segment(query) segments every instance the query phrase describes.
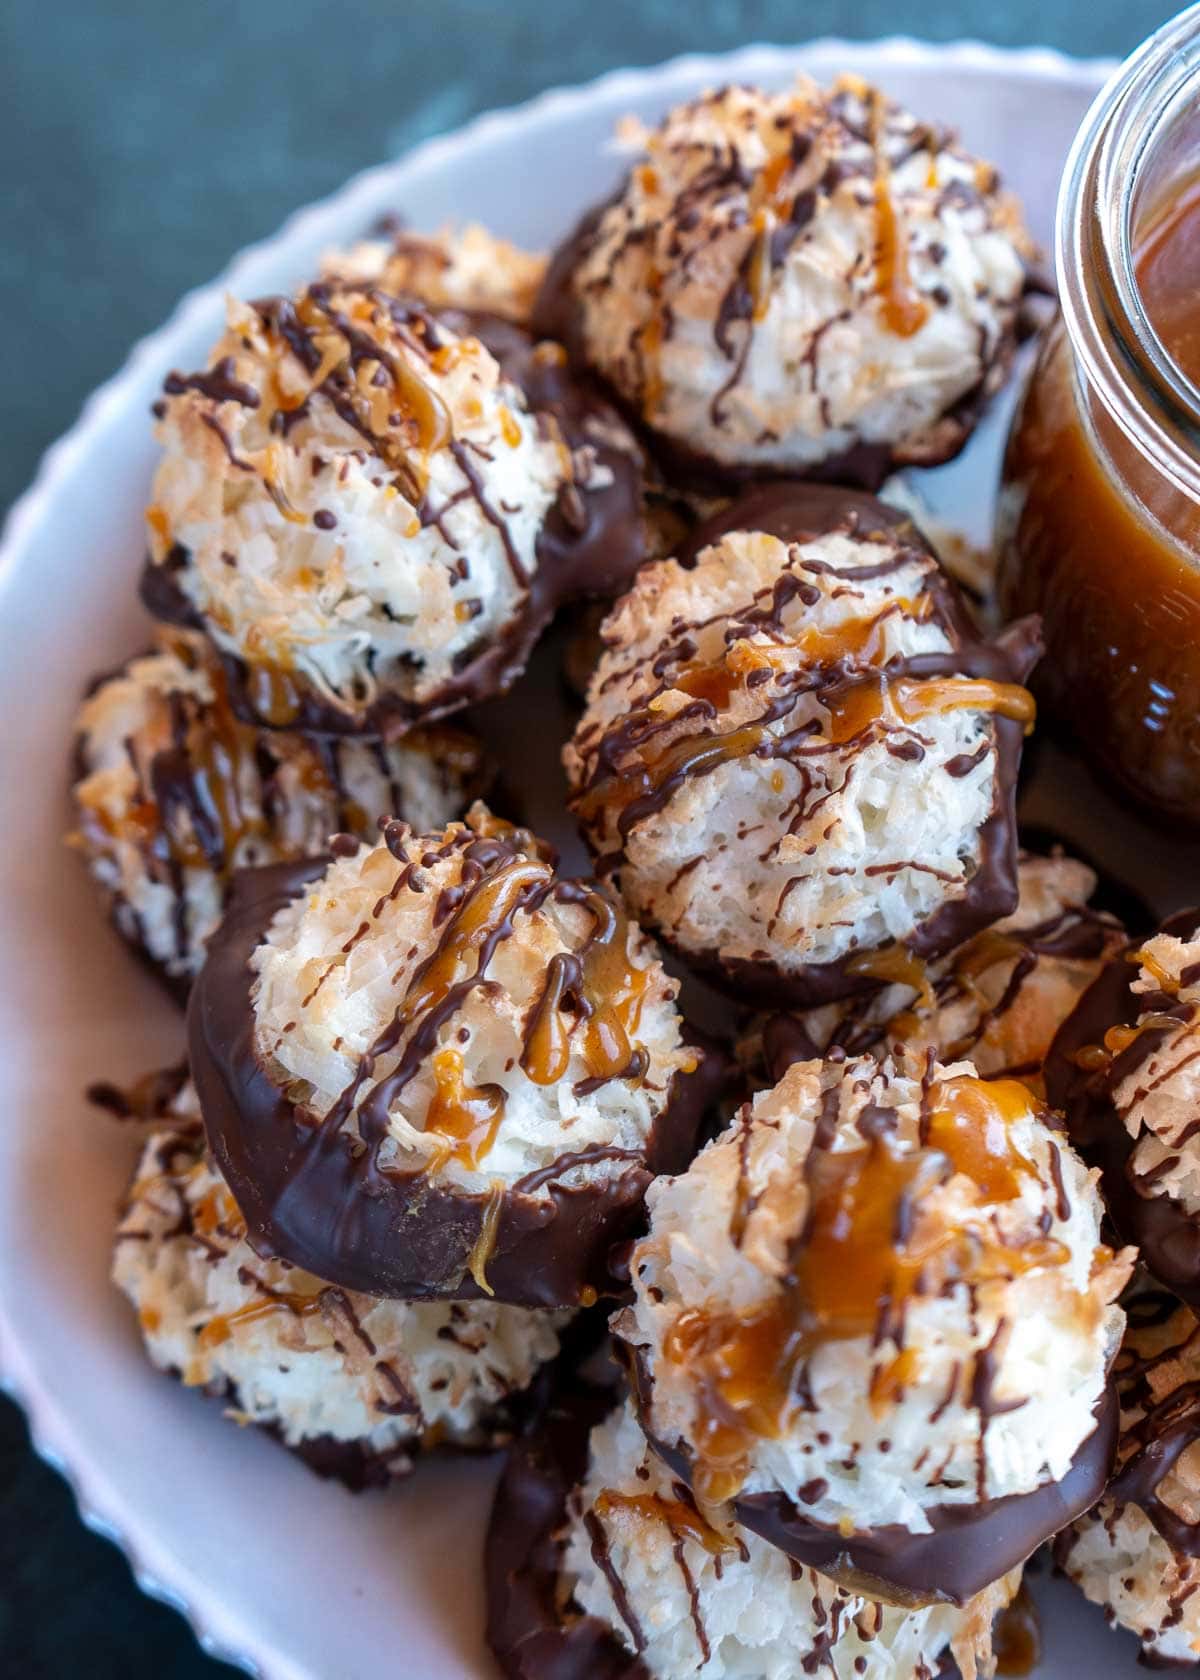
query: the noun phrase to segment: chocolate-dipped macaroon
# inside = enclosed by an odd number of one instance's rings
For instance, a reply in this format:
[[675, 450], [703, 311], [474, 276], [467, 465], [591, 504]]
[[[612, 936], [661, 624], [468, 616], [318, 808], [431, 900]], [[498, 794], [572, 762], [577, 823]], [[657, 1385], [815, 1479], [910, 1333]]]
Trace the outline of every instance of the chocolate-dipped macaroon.
[[894, 976], [896, 948], [923, 959], [936, 957], [1017, 906], [1014, 782], [1023, 735], [1033, 720], [1033, 701], [1021, 684], [1037, 651], [1036, 629], [1025, 621], [991, 644], [978, 639], [951, 584], [911, 524], [869, 496], [792, 483], [755, 491], [703, 526], [681, 559], [645, 567], [604, 625], [605, 652], [592, 678], [585, 713], [564, 755], [575, 812], [602, 874], [614, 874], [633, 913], [682, 955], [742, 996], [804, 1007], [872, 988]]
[[1055, 1032], [1109, 958], [1126, 944], [1126, 931], [1117, 916], [1092, 904], [1098, 880], [1091, 867], [1056, 847], [1046, 856], [1023, 851], [1018, 864], [1019, 903], [1015, 911], [977, 934], [943, 958], [926, 965], [911, 959], [897, 959], [897, 980], [880, 990], [810, 1010], [760, 1018], [739, 1047], [739, 1056], [752, 1074], [774, 1084], [793, 1061], [813, 1059], [837, 1048], [851, 1055], [884, 1054], [891, 1045], [933, 1049], [943, 1062], [968, 1057], [983, 1078], [1019, 1078], [1043, 1095], [1042, 1066]]
[[810, 1568], [799, 1568], [777, 1547], [720, 1516], [702, 1514], [689, 1490], [650, 1450], [633, 1408], [599, 1389], [565, 1385], [555, 1396], [539, 1428], [513, 1445], [497, 1493], [485, 1550], [489, 1641], [507, 1680], [542, 1680], [549, 1673], [567, 1680], [783, 1680], [818, 1671], [839, 1680], [909, 1680], [941, 1674], [951, 1656], [965, 1680], [993, 1675], [992, 1620], [1015, 1594], [1021, 1571], [1012, 1571], [961, 1607], [943, 1603], [910, 1610], [889, 1606], [842, 1587]]
[[1137, 1285], [1126, 1302], [1129, 1326], [1115, 1369], [1122, 1411], [1116, 1473], [1104, 1499], [1067, 1529], [1055, 1543], [1055, 1563], [1104, 1612], [1111, 1625], [1127, 1628], [1141, 1641], [1143, 1662], [1154, 1668], [1200, 1664], [1200, 1325], [1192, 1312], [1165, 1291]]
[[1085, 1160], [1102, 1171], [1101, 1187], [1110, 1213], [1124, 1240], [1138, 1244], [1145, 1267], [1198, 1311], [1200, 1305], [1200, 910], [1185, 910], [1169, 918], [1154, 936], [1115, 956], [1083, 996], [1055, 1038], [1045, 1066], [1048, 1098], [1064, 1113], [1070, 1138]]
[[147, 514], [151, 550], [142, 593], [155, 615], [203, 627], [224, 658], [233, 701], [242, 716], [268, 725], [322, 733], [394, 733], [510, 687], [558, 603], [629, 576], [642, 555], [637, 461], [615, 447], [605, 456], [587, 426], [590, 399], [568, 376], [559, 346], [539, 347], [515, 324], [490, 317], [504, 369], [470, 317], [439, 317], [413, 298], [396, 298], [372, 285], [332, 278], [297, 296], [230, 306], [229, 327], [203, 372], [167, 378], [158, 431], [165, 452]]
[[809, 474], [877, 487], [891, 467], [942, 462], [960, 450], [986, 400], [1003, 382], [1011, 360], [1031, 245], [1016, 199], [1001, 189], [996, 171], [960, 149], [951, 131], [918, 120], [857, 77], [843, 76], [828, 90], [804, 78], [781, 94], [738, 85], [709, 92], [672, 110], [656, 130], [628, 121], [621, 136], [638, 158], [612, 200], [590, 212], [553, 261], [534, 316], [538, 330], [568, 342], [576, 355], [605, 376], [677, 473], [699, 477]]
[[252, 1241], [331, 1281], [372, 1294], [414, 1298], [486, 1296], [530, 1306], [571, 1305], [609, 1287], [608, 1252], [638, 1218], [646, 1185], [656, 1172], [677, 1170], [689, 1160], [712, 1071], [708, 1056], [685, 1042], [674, 981], [664, 973], [654, 946], [601, 887], [559, 876], [546, 846], [476, 806], [465, 822], [425, 836], [394, 822], [374, 849], [338, 840], [333, 860], [241, 875], [192, 997], [188, 1026], [192, 1064], [213, 1154], [246, 1218]]
[[945, 1066], [924, 1057], [796, 1063], [773, 1090], [760, 1094], [681, 1176], [660, 1181], [648, 1192], [649, 1232], [632, 1251], [633, 1304], [612, 1321], [634, 1371], [641, 1421], [658, 1453], [707, 1509], [730, 1500], [736, 1519], [794, 1557], [858, 1591], [909, 1606], [944, 1600], [963, 1605], [1099, 1497], [1111, 1463], [1116, 1418], [1107, 1379], [1125, 1321], [1116, 1299], [1133, 1261], [1100, 1243], [1101, 1204], [1088, 1174], [1027, 1088], [1015, 1081], [982, 1081], [968, 1062]]
[[320, 854], [335, 831], [374, 839], [381, 817], [400, 817], [421, 831], [440, 827], [461, 813], [484, 788], [487, 776], [482, 750], [472, 735], [447, 725], [425, 726], [392, 743], [301, 736], [242, 724], [232, 713], [222, 669], [203, 636], [181, 629], [160, 629], [154, 647], [95, 684], [77, 714], [73, 796], [77, 825], [72, 838], [105, 897], [116, 929], [179, 990], [184, 990], [204, 959], [204, 943], [218, 921], [234, 870]]
[[281, 1261], [264, 1259], [250, 1246], [238, 1207], [205, 1151], [194, 1095], [185, 1089], [171, 1111], [175, 1129], [156, 1130], [148, 1138], [117, 1229], [112, 1276], [135, 1307], [148, 1355], [155, 1365], [224, 1400], [231, 1414], [274, 1435], [317, 1470], [359, 1487], [408, 1473], [415, 1454], [425, 1446], [494, 1447], [512, 1436], [511, 1402], [555, 1351], [568, 1314], [524, 1309], [486, 1301], [413, 1303], [373, 1298], [338, 1288]]

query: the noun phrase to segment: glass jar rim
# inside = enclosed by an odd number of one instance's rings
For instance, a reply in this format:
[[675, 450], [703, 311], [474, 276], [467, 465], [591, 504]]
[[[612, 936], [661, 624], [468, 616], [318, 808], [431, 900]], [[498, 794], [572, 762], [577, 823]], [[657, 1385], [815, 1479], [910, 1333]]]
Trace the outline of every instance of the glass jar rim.
[[1200, 0], [1161, 27], [1120, 66], [1090, 107], [1072, 145], [1059, 193], [1055, 245], [1060, 304], [1070, 342], [1093, 390], [1124, 434], [1184, 495], [1200, 499], [1200, 391], [1173, 361], [1147, 314], [1137, 282], [1134, 245], [1139, 194], [1148, 173], [1183, 111], [1200, 109]]

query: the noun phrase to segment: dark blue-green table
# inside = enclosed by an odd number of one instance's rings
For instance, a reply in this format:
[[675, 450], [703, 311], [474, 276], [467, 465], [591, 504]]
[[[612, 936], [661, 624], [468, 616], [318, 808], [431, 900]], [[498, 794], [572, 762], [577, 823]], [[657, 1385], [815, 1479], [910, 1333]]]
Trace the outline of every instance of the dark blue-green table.
[[[756, 40], [789, 41], [833, 33], [859, 38], [902, 31], [942, 40], [967, 35], [1010, 45], [1040, 42], [1082, 55], [1123, 54], [1169, 14], [1156, 0], [967, 0], [934, 9], [911, 0], [813, 0], [794, 5], [716, 0], [433, 0], [417, 7], [402, 0], [249, 0], [240, 6], [225, 0], [61, 0], [52, 8], [4, 0], [0, 4], [0, 201], [6, 213], [0, 248], [0, 335], [5, 423], [0, 469], [0, 508], [25, 487], [44, 448], [71, 423], [87, 391], [115, 370], [133, 340], [159, 323], [183, 290], [214, 275], [238, 246], [272, 231], [293, 208], [336, 187], [349, 174], [490, 107], [518, 102], [550, 85], [580, 81], [621, 64], [650, 64], [687, 50], [723, 50]], [[119, 1555], [79, 1526], [67, 1488], [32, 1456], [17, 1409], [0, 1400], [0, 1674], [18, 1680], [86, 1676], [88, 1680], [214, 1680], [219, 1670], [199, 1653], [182, 1620], [139, 1596]]]

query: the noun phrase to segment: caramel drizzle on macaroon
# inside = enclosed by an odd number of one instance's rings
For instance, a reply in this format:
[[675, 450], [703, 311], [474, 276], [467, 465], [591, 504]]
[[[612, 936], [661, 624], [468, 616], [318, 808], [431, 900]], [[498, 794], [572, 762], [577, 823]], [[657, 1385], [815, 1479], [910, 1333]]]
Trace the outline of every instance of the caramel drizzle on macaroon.
[[[867, 1337], [878, 1357], [869, 1396], [876, 1409], [895, 1404], [919, 1373], [919, 1354], [903, 1340], [906, 1309], [912, 1299], [1064, 1264], [1070, 1252], [1055, 1236], [1034, 1234], [1014, 1247], [1004, 1242], [986, 1214], [989, 1205], [1017, 1201], [1027, 1180], [1041, 1181], [1034, 1164], [1013, 1143], [1010, 1126], [1031, 1111], [1031, 1094], [1021, 1083], [956, 1076], [939, 1080], [924, 1091], [918, 1143], [906, 1147], [899, 1138], [897, 1110], [867, 1101], [856, 1120], [863, 1147], [835, 1151], [841, 1087], [828, 1089], [804, 1169], [809, 1201], [802, 1225], [790, 1246], [785, 1277], [763, 1307], [743, 1315], [717, 1308], [687, 1308], [678, 1315], [662, 1342], [664, 1359], [687, 1368], [698, 1399], [691, 1437], [694, 1487], [702, 1504], [721, 1504], [741, 1489], [757, 1442], [783, 1435], [795, 1411], [806, 1407], [806, 1368], [815, 1351], [829, 1343]], [[1002, 1320], [991, 1343], [956, 1383], [979, 1413], [979, 1480], [984, 1481], [983, 1441], [988, 1418], [1022, 1402], [996, 1399], [991, 1390], [1005, 1326]], [[956, 1174], [971, 1180], [975, 1194], [961, 1221], [950, 1226], [927, 1206], [927, 1198]], [[741, 1178], [733, 1225], [743, 1231], [757, 1204], [742, 1207], [745, 1185]]]
[[[413, 836], [403, 824], [391, 823], [384, 830], [385, 843], [401, 867], [392, 888], [375, 905], [376, 916], [404, 890], [426, 891], [422, 873], [454, 853], [461, 859], [459, 881], [442, 892], [447, 911], [433, 951], [414, 969], [388, 1023], [361, 1058], [354, 1079], [338, 1096], [321, 1124], [332, 1131], [342, 1128], [354, 1113], [363, 1141], [376, 1145], [386, 1136], [390, 1112], [414, 1076], [431, 1067], [436, 1085], [423, 1127], [439, 1144], [421, 1171], [434, 1174], [452, 1159], [475, 1171], [483, 1168], [503, 1121], [506, 1097], [500, 1085], [471, 1086], [465, 1079], [463, 1054], [454, 1043], [440, 1043], [443, 1032], [475, 990], [488, 983], [490, 964], [501, 944], [513, 934], [519, 916], [536, 914], [548, 901], [580, 907], [592, 921], [578, 949], [551, 957], [541, 991], [526, 1014], [520, 1065], [532, 1082], [547, 1085], [565, 1076], [573, 1050], [580, 1055], [587, 1075], [574, 1086], [580, 1096], [616, 1078], [639, 1083], [649, 1067], [647, 1053], [635, 1038], [651, 975], [629, 959], [630, 923], [622, 910], [590, 883], [557, 879], [545, 852], [529, 833], [494, 819], [485, 835], [455, 824], [441, 845], [413, 851]], [[485, 1204], [483, 1227], [469, 1267], [481, 1288], [500, 1213], [495, 1183]], [[376, 1081], [376, 1065], [395, 1055], [395, 1065]]]
[[[848, 747], [858, 750], [882, 736], [914, 733], [925, 716], [958, 709], [985, 711], [1032, 727], [1036, 707], [1029, 691], [1017, 684], [955, 674], [923, 677], [911, 673], [929, 659], [895, 657], [884, 664], [883, 624], [894, 615], [922, 621], [934, 615], [931, 596], [888, 602], [875, 613], [826, 630], [785, 631], [782, 614], [793, 599], [815, 600], [818, 592], [798, 575], [815, 564], [804, 561], [799, 545], [790, 546], [787, 569], [775, 583], [738, 609], [688, 626], [673, 622], [669, 642], [644, 662], [657, 685], [614, 725], [598, 736], [581, 735], [578, 744], [590, 762], [589, 774], [570, 802], [584, 826], [616, 848], [601, 856], [599, 874], [617, 868], [629, 836], [638, 824], [662, 810], [685, 782], [747, 757], [782, 760], [798, 768]], [[767, 694], [764, 709], [734, 729], [715, 732], [711, 722], [738, 692]], [[723, 656], [711, 665], [696, 661], [695, 634], [727, 618]], [[775, 727], [807, 696], [815, 696], [827, 714], [783, 733]], [[811, 664], [780, 670], [771, 657], [771, 643], [808, 655]], [[668, 714], [656, 702], [673, 688], [689, 696], [692, 703]], [[901, 550], [879, 567], [864, 568], [869, 577], [911, 563], [913, 551]], [[788, 832], [795, 832], [807, 816], [802, 794]], [[693, 719], [703, 726], [694, 734], [679, 730]], [[836, 574], [852, 585], [856, 568]]]

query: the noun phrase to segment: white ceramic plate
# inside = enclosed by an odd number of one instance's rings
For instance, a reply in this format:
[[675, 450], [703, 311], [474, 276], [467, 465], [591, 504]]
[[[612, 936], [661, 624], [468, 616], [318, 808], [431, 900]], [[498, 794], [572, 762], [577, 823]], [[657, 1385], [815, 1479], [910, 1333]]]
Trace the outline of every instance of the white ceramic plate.
[[[130, 1316], [107, 1282], [113, 1209], [130, 1169], [135, 1142], [87, 1111], [80, 1092], [93, 1077], [127, 1078], [180, 1054], [182, 1023], [105, 927], [78, 863], [63, 850], [65, 762], [72, 712], [84, 678], [133, 651], [146, 633], [133, 588], [142, 553], [141, 516], [155, 457], [147, 411], [168, 368], [197, 365], [221, 327], [224, 292], [253, 297], [305, 279], [324, 248], [359, 236], [383, 212], [400, 210], [418, 227], [474, 216], [527, 245], [550, 244], [613, 180], [618, 163], [603, 150], [615, 119], [630, 109], [650, 118], [706, 85], [736, 79], [783, 86], [801, 66], [824, 78], [853, 67], [917, 110], [959, 125], [969, 146], [997, 161], [1026, 202], [1037, 235], [1048, 241], [1059, 170], [1073, 132], [1109, 67], [1039, 51], [1003, 53], [968, 43], [942, 49], [893, 40], [876, 45], [824, 42], [797, 49], [754, 48], [723, 59], [683, 58], [656, 70], [619, 74], [481, 121], [359, 178], [240, 257], [219, 281], [187, 296], [164, 328], [136, 348], [123, 371], [91, 398], [75, 428], [48, 453], [34, 487], [13, 511], [0, 557], [0, 714], [7, 719], [0, 801], [0, 1375], [28, 1410], [38, 1450], [72, 1480], [84, 1519], [125, 1547], [143, 1586], [186, 1612], [206, 1648], [272, 1680], [356, 1680], [395, 1668], [411, 1680], [492, 1673], [481, 1639], [480, 1536], [494, 1471], [478, 1462], [428, 1465], [407, 1485], [359, 1499], [318, 1481], [266, 1439], [231, 1427], [211, 1404], [154, 1374], [143, 1360]], [[1081, 772], [1042, 767], [1032, 805], [1129, 872], [1167, 908], [1179, 860], [1126, 820], [1098, 810]], [[1133, 1641], [1107, 1633], [1101, 1616], [1042, 1574], [1036, 1582], [1047, 1612], [1042, 1680], [1133, 1674]], [[986, 531], [1005, 413], [991, 418], [962, 461], [922, 479], [930, 503], [976, 533]], [[514, 739], [557, 747], [546, 724], [550, 687], [519, 691], [502, 716]]]

